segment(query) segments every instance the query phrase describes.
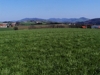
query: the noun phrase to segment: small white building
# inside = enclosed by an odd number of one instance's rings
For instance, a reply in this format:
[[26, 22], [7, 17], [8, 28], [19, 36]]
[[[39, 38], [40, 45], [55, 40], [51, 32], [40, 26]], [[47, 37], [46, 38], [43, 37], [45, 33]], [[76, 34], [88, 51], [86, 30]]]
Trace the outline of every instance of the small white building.
[[92, 25], [91, 28], [100, 29], [100, 25]]
[[0, 23], [0, 28], [7, 28], [8, 24], [9, 23]]

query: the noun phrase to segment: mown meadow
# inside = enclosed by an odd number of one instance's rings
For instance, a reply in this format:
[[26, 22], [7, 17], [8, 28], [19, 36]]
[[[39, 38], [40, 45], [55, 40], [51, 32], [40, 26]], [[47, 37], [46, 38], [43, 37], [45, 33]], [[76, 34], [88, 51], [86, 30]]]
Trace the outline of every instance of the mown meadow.
[[18, 30], [4, 31], [0, 31], [0, 75], [100, 75], [100, 30], [98, 29], [83, 29], [57, 28], [51, 29], [47, 28], [49, 29], [42, 29], [24, 30]]

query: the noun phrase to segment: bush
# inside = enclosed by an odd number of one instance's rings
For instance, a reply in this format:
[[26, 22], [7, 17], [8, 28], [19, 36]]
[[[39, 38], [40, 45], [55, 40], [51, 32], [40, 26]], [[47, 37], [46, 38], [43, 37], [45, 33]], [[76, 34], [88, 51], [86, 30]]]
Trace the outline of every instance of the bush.
[[18, 30], [18, 27], [14, 27], [14, 30]]

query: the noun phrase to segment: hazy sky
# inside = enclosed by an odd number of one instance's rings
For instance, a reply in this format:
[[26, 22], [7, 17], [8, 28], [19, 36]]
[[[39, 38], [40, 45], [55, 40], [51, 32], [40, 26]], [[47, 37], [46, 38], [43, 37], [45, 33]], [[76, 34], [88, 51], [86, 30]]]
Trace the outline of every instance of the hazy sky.
[[81, 17], [92, 18], [100, 18], [100, 0], [0, 0], [0, 21], [9, 20], [18, 20], [24, 18], [77, 18]]

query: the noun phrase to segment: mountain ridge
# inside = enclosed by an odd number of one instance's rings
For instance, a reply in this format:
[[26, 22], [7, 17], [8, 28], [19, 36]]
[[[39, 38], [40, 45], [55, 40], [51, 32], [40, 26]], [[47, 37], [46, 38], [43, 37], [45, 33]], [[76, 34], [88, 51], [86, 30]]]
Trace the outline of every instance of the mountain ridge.
[[18, 21], [31, 21], [29, 20], [34, 21], [44, 21], [57, 22], [74, 22], [72, 23], [77, 22], [83, 22], [88, 20], [90, 19], [83, 17], [79, 17], [81, 18], [51, 18], [47, 19], [37, 18], [24, 18]]

